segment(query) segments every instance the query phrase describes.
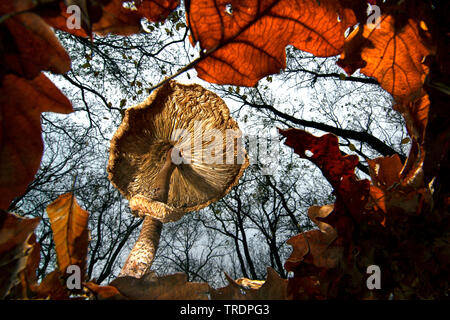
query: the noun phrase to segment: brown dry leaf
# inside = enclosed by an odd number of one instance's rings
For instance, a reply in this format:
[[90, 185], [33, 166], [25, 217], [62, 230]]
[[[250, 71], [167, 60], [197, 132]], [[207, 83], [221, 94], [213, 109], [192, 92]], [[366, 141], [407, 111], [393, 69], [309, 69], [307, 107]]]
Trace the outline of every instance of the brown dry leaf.
[[88, 247], [89, 237], [87, 226], [89, 213], [79, 206], [73, 194], [68, 193], [61, 196], [56, 200], [47, 206], [47, 212], [50, 220], [58, 263], [59, 269], [65, 275], [66, 268], [70, 265], [79, 265], [83, 276], [86, 269], [86, 259]]
[[275, 270], [269, 267], [267, 269], [267, 277], [265, 281], [257, 280], [252, 280], [245, 278], [234, 280], [225, 273], [226, 278], [229, 283], [227, 287], [216, 289], [211, 289], [211, 299], [214, 300], [285, 300], [287, 295], [287, 290], [288, 280], [281, 278]]
[[411, 102], [407, 103], [400, 103], [394, 104], [393, 109], [401, 113], [405, 120], [409, 135], [416, 141], [421, 144], [424, 141], [425, 133], [427, 127], [430, 104], [429, 96], [425, 94], [421, 96], [421, 98]]
[[140, 32], [141, 27], [140, 21], [143, 17], [153, 22], [162, 21], [178, 6], [180, 0], [140, 0], [134, 1], [135, 9], [125, 8], [122, 0], [111, 0], [108, 4], [103, 7], [103, 11], [101, 19], [97, 22], [93, 24], [92, 30], [99, 35], [105, 35], [109, 33], [120, 35], [129, 35]]
[[39, 265], [40, 261], [40, 252], [41, 246], [36, 240], [36, 235], [33, 233], [29, 239], [28, 244], [31, 248], [28, 255], [27, 260], [26, 266], [18, 275], [19, 279], [19, 283], [15, 287], [11, 289], [9, 296], [14, 299], [29, 299], [34, 296], [38, 286], [37, 279], [36, 271]]
[[399, 183], [400, 175], [403, 165], [398, 155], [396, 154], [388, 157], [381, 157], [371, 160], [369, 159], [367, 160], [369, 168], [370, 175], [372, 179], [372, 183], [376, 186], [383, 189], [387, 189], [395, 183]]
[[33, 243], [31, 238], [34, 234], [33, 232], [40, 220], [39, 218], [29, 219], [20, 217], [16, 215], [0, 210], [0, 299], [3, 299], [8, 293], [10, 289], [20, 281], [18, 276], [27, 266], [28, 257], [33, 248]]
[[187, 282], [187, 275], [183, 273], [178, 273], [166, 276], [158, 277], [152, 273], [148, 273], [141, 278], [140, 279], [128, 276], [117, 278], [110, 283], [110, 286], [116, 287], [122, 295], [128, 299], [139, 300], [207, 300], [210, 288], [207, 283]]
[[[12, 73], [28, 79], [32, 79], [39, 75], [42, 70], [50, 71], [54, 73], [65, 73], [70, 69], [71, 65], [70, 57], [62, 46], [51, 28], [45, 22], [42, 18], [33, 13], [23, 13], [6, 19], [0, 26], [0, 37], [2, 45], [0, 47], [0, 79], [7, 73]], [[14, 0], [9, 0], [0, 4], [0, 15], [25, 10], [23, 9], [34, 7], [31, 0], [20, 1]]]
[[63, 275], [59, 270], [55, 270], [47, 275], [39, 285], [36, 290], [36, 299], [41, 299], [62, 300], [69, 300], [69, 292], [64, 282]]
[[41, 134], [40, 116], [42, 112], [51, 111], [61, 113], [72, 113], [72, 107], [69, 101], [53, 84], [44, 74], [41, 74], [33, 80], [26, 80], [13, 75], [4, 76], [0, 92], [0, 200], [0, 208], [6, 209], [14, 198], [24, 193], [28, 185], [33, 179], [39, 167], [43, 150], [43, 145]]
[[[102, 8], [109, 0], [94, 1], [84, 0], [64, 0], [59, 1], [55, 1], [44, 6], [39, 6], [33, 11], [40, 15], [48, 24], [54, 28], [64, 31], [76, 36], [82, 37], [86, 37], [90, 35], [92, 26], [92, 23], [96, 22], [100, 19], [102, 12]], [[73, 16], [74, 12], [67, 13], [67, 8], [75, 4], [80, 10], [81, 15], [80, 20], [80, 28], [69, 28], [67, 23], [68, 21], [73, 23]]]
[[338, 63], [349, 75], [359, 68], [363, 74], [376, 78], [382, 87], [391, 94], [397, 101], [407, 103], [415, 100], [422, 95], [421, 90], [426, 75], [429, 68], [423, 64], [424, 58], [432, 52], [419, 32], [419, 22], [411, 19], [399, 29], [393, 16], [382, 16], [380, 28], [372, 28], [364, 23], [361, 28], [355, 29], [351, 35], [346, 39], [344, 50]]
[[191, 30], [191, 42], [194, 46], [198, 42], [205, 57], [195, 66], [199, 77], [206, 81], [221, 84], [228, 84], [248, 86], [253, 86], [264, 76], [275, 73], [286, 67], [285, 47], [290, 44], [300, 49], [321, 57], [333, 56], [340, 53], [344, 44], [344, 32], [348, 26], [353, 25], [356, 21], [352, 10], [344, 9], [338, 0], [303, 0], [299, 1], [277, 0], [231, 0], [206, 0], [204, 1], [190, 1], [186, 7], [188, 24]]
[[125, 297], [120, 293], [116, 287], [112, 286], [101, 286], [91, 281], [84, 284], [84, 286], [90, 290], [97, 300], [126, 300], [126, 297]]
[[304, 262], [313, 264], [317, 267], [322, 268], [335, 268], [342, 257], [343, 248], [331, 244], [337, 239], [337, 231], [330, 225], [318, 219], [325, 218], [333, 211], [334, 205], [326, 205], [324, 206], [313, 206], [309, 208], [308, 213], [309, 218], [319, 227], [319, 230], [312, 230], [298, 235], [291, 238], [286, 242], [294, 248], [290, 256], [285, 263], [286, 270], [293, 271], [300, 263]]

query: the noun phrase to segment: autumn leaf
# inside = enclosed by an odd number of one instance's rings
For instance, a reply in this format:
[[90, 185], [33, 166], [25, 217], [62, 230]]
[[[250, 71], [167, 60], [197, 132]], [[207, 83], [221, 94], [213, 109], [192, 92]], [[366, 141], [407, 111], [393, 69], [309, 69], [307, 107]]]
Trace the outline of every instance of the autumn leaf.
[[372, 183], [376, 186], [385, 189], [391, 187], [395, 183], [399, 183], [400, 175], [403, 165], [398, 155], [397, 154], [389, 157], [381, 157], [371, 160], [367, 160], [370, 174], [372, 179]]
[[312, 230], [298, 235], [291, 238], [286, 242], [294, 248], [292, 253], [285, 263], [286, 270], [291, 271], [295, 269], [301, 262], [306, 261], [318, 267], [335, 268], [341, 258], [343, 249], [339, 247], [329, 247], [337, 237], [337, 232], [333, 227], [317, 218], [326, 218], [333, 210], [333, 205], [327, 205], [322, 207], [318, 206], [311, 206], [308, 211], [308, 216], [319, 228], [319, 230]]
[[[101, 18], [103, 5], [111, 0], [94, 1], [84, 0], [62, 0], [60, 1], [55, 1], [37, 6], [33, 11], [38, 14], [52, 27], [79, 37], [88, 37], [91, 33], [93, 23], [98, 21]], [[72, 6], [76, 6], [76, 10], [79, 10], [80, 16], [75, 16], [79, 11], [74, 11]], [[75, 24], [79, 22], [79, 26]]]
[[16, 298], [25, 299], [29, 299], [35, 296], [35, 293], [38, 287], [36, 271], [39, 266], [40, 260], [40, 252], [41, 246], [36, 240], [36, 235], [33, 233], [28, 240], [28, 246], [31, 248], [27, 257], [27, 262], [25, 267], [18, 275], [19, 283], [10, 290], [9, 297], [16, 299]]
[[40, 116], [42, 112], [51, 111], [61, 113], [72, 113], [72, 106], [68, 100], [53, 84], [45, 75], [41, 74], [33, 80], [26, 80], [13, 75], [4, 76], [0, 92], [0, 208], [7, 208], [12, 200], [25, 192], [28, 184], [32, 182], [40, 164], [43, 150], [43, 145], [41, 134]]
[[135, 9], [126, 8], [123, 4], [126, 1], [118, 0], [111, 0], [108, 4], [103, 7], [103, 11], [101, 19], [97, 22], [93, 24], [92, 30], [99, 35], [105, 35], [109, 33], [120, 35], [129, 35], [140, 32], [141, 27], [141, 19], [146, 18], [150, 21], [155, 22], [162, 21], [179, 5], [179, 0], [142, 0], [134, 1]]
[[391, 94], [399, 102], [407, 103], [415, 100], [422, 95], [421, 91], [423, 83], [429, 68], [423, 64], [424, 58], [431, 53], [418, 21], [411, 19], [403, 26], [399, 28], [395, 17], [390, 15], [383, 15], [380, 20], [379, 28], [364, 24], [360, 28], [356, 28], [346, 40], [344, 50], [338, 63], [348, 74], [352, 74], [356, 69], [361, 68], [361, 73], [376, 78], [382, 87]]
[[338, 186], [342, 181], [343, 177], [353, 176], [355, 168], [359, 161], [357, 155], [350, 155], [342, 156], [339, 147], [337, 136], [330, 134], [326, 134], [320, 137], [317, 137], [303, 130], [291, 129], [285, 130], [279, 129], [280, 133], [287, 138], [285, 144], [293, 149], [298, 155], [315, 163], [322, 171], [324, 175], [334, 188], [338, 190]]
[[152, 273], [148, 273], [141, 278], [140, 279], [128, 276], [120, 277], [117, 278], [110, 283], [110, 286], [117, 288], [121, 295], [122, 295], [128, 299], [141, 300], [204, 300], [208, 299], [209, 287], [208, 283], [187, 282], [187, 274], [180, 273], [159, 277]]
[[[54, 73], [65, 73], [70, 69], [71, 63], [70, 58], [52, 30], [41, 17], [33, 13], [23, 13], [9, 18], [0, 24], [0, 37], [2, 45], [0, 48], [0, 79], [7, 73], [11, 73], [31, 80], [37, 76], [43, 70], [50, 71]], [[0, 4], [0, 14], [6, 14], [19, 11], [33, 7], [32, 1], [27, 0], [23, 2], [15, 0], [9, 0]]]
[[214, 300], [285, 300], [287, 291], [287, 280], [281, 278], [275, 270], [269, 267], [267, 269], [267, 276], [266, 280], [252, 280], [245, 278], [234, 280], [225, 273], [226, 278], [229, 283], [229, 285], [223, 288], [215, 289], [211, 289], [211, 299]]
[[201, 50], [202, 60], [195, 65], [199, 77], [206, 81], [221, 84], [229, 84], [245, 86], [253, 86], [262, 78], [270, 74], [277, 73], [286, 66], [285, 47], [290, 44], [301, 50], [309, 52], [317, 56], [324, 57], [335, 55], [340, 53], [344, 45], [344, 31], [356, 22], [353, 11], [342, 7], [339, 1], [333, 0], [318, 1], [312, 0], [291, 1], [287, 0], [253, 0], [239, 1], [219, 0], [187, 1], [187, 19], [191, 32], [190, 40], [193, 45], [199, 43]]
[[94, 295], [95, 299], [100, 300], [126, 300], [127, 298], [120, 293], [116, 287], [108, 285], [104, 286], [101, 286], [92, 281], [88, 282], [83, 285]]
[[46, 275], [46, 276], [36, 289], [36, 294], [35, 298], [38, 299], [64, 300], [69, 300], [69, 292], [64, 282], [64, 276], [59, 270], [55, 270], [50, 273]]
[[47, 213], [49, 217], [53, 234], [59, 269], [62, 274], [65, 274], [66, 268], [71, 265], [79, 265], [83, 276], [86, 269], [86, 260], [89, 238], [87, 226], [88, 218], [89, 213], [81, 208], [74, 197], [70, 192], [61, 196], [47, 207]]
[[28, 259], [30, 253], [33, 249], [33, 242], [29, 239], [34, 235], [34, 231], [40, 220], [39, 218], [28, 219], [0, 210], [0, 298], [3, 299], [12, 287], [20, 282], [18, 275], [27, 267]]

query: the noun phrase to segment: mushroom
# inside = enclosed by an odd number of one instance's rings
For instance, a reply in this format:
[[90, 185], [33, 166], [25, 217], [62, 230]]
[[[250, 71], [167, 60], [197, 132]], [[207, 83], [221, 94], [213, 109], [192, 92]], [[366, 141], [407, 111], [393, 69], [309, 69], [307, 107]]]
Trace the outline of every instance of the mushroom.
[[159, 243], [163, 223], [180, 219], [185, 213], [203, 208], [225, 196], [238, 181], [249, 164], [247, 155], [241, 143], [241, 133], [237, 124], [231, 117], [228, 108], [220, 97], [198, 85], [184, 85], [169, 80], [165, 85], [155, 91], [143, 102], [126, 110], [123, 120], [111, 141], [110, 156], [107, 169], [111, 183], [128, 199], [132, 213], [144, 219], [140, 235], [129, 255], [119, 275], [140, 278], [149, 272]]

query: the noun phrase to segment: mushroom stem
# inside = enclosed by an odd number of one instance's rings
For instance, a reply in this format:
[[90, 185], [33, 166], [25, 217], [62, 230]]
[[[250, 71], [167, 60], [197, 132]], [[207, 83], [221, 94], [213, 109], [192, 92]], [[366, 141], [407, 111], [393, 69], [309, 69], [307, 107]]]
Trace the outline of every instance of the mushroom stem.
[[[147, 273], [151, 266], [155, 256], [158, 247], [162, 229], [162, 222], [144, 213], [138, 216], [145, 216], [139, 237], [129, 255], [119, 275], [120, 277], [127, 276], [131, 276], [136, 278], [140, 278]], [[162, 202], [167, 202], [171, 175], [176, 166], [173, 162], [171, 156], [173, 147], [167, 152], [164, 164], [157, 176], [155, 180], [155, 187], [152, 199], [154, 200]]]
[[131, 276], [137, 278], [141, 278], [150, 268], [158, 247], [163, 223], [149, 216], [145, 216], [139, 237], [129, 255], [119, 275], [120, 276]]

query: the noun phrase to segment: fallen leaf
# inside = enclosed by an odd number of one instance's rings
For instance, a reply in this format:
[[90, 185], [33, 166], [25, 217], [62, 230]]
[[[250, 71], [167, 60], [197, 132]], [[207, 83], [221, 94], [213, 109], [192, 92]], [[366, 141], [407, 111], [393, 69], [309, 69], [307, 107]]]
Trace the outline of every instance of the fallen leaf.
[[41, 134], [40, 116], [42, 112], [49, 112], [68, 113], [72, 112], [72, 107], [69, 101], [44, 74], [41, 74], [33, 80], [26, 80], [13, 75], [5, 75], [0, 90], [0, 204], [0, 208], [7, 209], [11, 201], [25, 192], [28, 185], [33, 179], [40, 165], [43, 149], [43, 144]]
[[56, 200], [47, 206], [47, 213], [49, 217], [51, 225], [59, 269], [62, 274], [65, 274], [67, 267], [71, 265], [79, 265], [83, 277], [86, 269], [86, 259], [89, 239], [87, 226], [89, 213], [79, 206], [73, 194], [68, 193], [61, 196]]
[[67, 288], [64, 283], [64, 277], [62, 273], [58, 270], [54, 270], [54, 271], [46, 275], [46, 276], [36, 289], [36, 299], [64, 300], [69, 300], [69, 292]]
[[116, 287], [107, 285], [108, 286], [101, 286], [91, 281], [84, 284], [85, 287], [90, 290], [94, 296], [97, 300], [125, 300], [126, 298], [120, 293]]
[[122, 277], [118, 277], [109, 284], [118, 289], [121, 295], [122, 295], [128, 299], [139, 300], [207, 300], [210, 287], [207, 283], [188, 282], [186, 274], [180, 273], [159, 277], [152, 273], [148, 273], [141, 278], [140, 279], [128, 276]]
[[234, 280], [225, 273], [225, 276], [230, 285], [222, 288], [216, 289], [211, 288], [211, 299], [214, 300], [286, 300], [288, 280], [281, 278], [275, 270], [269, 267], [267, 269], [267, 277], [265, 281], [259, 280], [252, 280], [245, 278]]

